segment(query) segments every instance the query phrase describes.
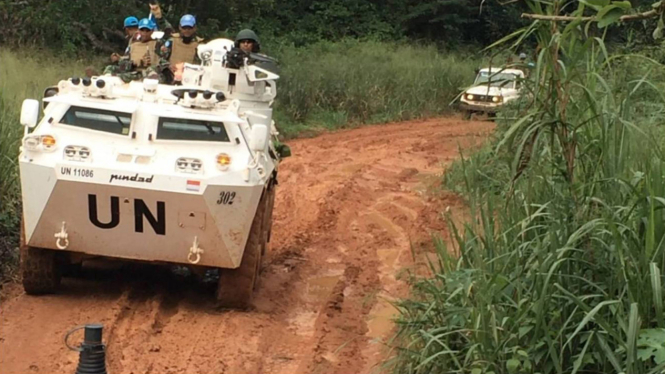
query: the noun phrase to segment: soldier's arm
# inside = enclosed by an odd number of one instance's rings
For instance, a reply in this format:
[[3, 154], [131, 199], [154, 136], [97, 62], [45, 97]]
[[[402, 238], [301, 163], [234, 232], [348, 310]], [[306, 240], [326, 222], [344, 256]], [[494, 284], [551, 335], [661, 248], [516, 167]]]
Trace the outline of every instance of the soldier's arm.
[[174, 39], [170, 38], [166, 41], [162, 40], [157, 43], [157, 47], [158, 51], [157, 50], [158, 57], [159, 55], [161, 59], [169, 60], [172, 52], [173, 40]]
[[176, 31], [175, 30], [171, 24], [166, 18], [166, 17], [163, 16], [160, 18], [155, 17], [157, 23], [158, 29], [164, 31], [165, 35], [164, 37], [166, 38], [170, 38], [171, 34], [172, 34]]

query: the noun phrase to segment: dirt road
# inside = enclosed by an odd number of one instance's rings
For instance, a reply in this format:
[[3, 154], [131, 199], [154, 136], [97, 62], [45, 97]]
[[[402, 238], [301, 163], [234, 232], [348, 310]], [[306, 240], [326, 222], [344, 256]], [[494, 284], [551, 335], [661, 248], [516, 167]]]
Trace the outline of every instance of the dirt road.
[[294, 155], [282, 164], [276, 202], [272, 244], [263, 266], [261, 283], [253, 310], [246, 312], [214, 310], [211, 288], [163, 267], [130, 264], [109, 264], [85, 271], [81, 278], [65, 278], [60, 294], [40, 297], [26, 296], [18, 285], [6, 286], [4, 300], [0, 305], [0, 373], [74, 373], [79, 355], [63, 346], [63, 335], [78, 324], [102, 322], [108, 347], [107, 366], [109, 373], [235, 373], [370, 373], [381, 369], [378, 365], [388, 352], [385, 343], [392, 331], [391, 317], [396, 312], [387, 301], [406, 294], [406, 286], [399, 278], [400, 271], [413, 265], [411, 250], [422, 251], [429, 245], [431, 230], [445, 230], [440, 213], [447, 205], [460, 206], [453, 196], [427, 193], [427, 189], [438, 182], [444, 165], [458, 156], [458, 144], [464, 147], [480, 144], [493, 125], [485, 122], [467, 122], [452, 118], [367, 127], [288, 142]]

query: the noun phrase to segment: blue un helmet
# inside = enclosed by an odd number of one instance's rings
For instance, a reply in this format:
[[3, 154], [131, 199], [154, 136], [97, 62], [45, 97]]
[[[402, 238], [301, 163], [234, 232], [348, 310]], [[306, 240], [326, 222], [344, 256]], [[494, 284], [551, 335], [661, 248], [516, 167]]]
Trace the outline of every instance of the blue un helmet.
[[196, 25], [196, 20], [194, 16], [190, 14], [185, 14], [180, 20], [180, 27], [195, 27]]
[[133, 27], [137, 27], [139, 26], [139, 22], [137, 18], [133, 16], [131, 16], [124, 19], [124, 28]]
[[147, 18], [144, 18], [140, 20], [138, 24], [139, 29], [143, 29], [146, 28], [150, 30], [154, 30], [155, 29], [155, 25], [151, 20]]

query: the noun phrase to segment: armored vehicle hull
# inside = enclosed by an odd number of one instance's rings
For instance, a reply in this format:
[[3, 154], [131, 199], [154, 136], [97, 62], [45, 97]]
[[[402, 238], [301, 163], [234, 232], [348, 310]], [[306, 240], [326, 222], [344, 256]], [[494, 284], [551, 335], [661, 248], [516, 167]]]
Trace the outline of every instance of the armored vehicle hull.
[[273, 142], [277, 134], [272, 118], [272, 104], [275, 94], [277, 75], [253, 65], [246, 59], [229, 69], [223, 59], [210, 60], [210, 56], [225, 56], [212, 43], [201, 66], [187, 66], [184, 86], [163, 85], [153, 80], [125, 84], [119, 78], [110, 76], [64, 80], [46, 90], [41, 121], [39, 101], [25, 100], [21, 114], [21, 123], [26, 127], [19, 158], [23, 208], [21, 243], [21, 265], [24, 288], [30, 294], [55, 292], [67, 263], [77, 263], [91, 256], [185, 265], [200, 274], [202, 270], [219, 269], [217, 297], [225, 307], [248, 307], [258, 279], [261, 261], [270, 237], [278, 165], [283, 154]]

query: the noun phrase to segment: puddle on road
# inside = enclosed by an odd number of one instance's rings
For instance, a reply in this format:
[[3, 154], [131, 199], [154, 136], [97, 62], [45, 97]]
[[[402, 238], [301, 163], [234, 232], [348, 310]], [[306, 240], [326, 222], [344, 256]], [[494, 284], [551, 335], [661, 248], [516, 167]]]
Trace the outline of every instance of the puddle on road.
[[370, 312], [367, 323], [369, 331], [368, 331], [367, 336], [373, 339], [387, 340], [394, 326], [392, 319], [399, 313], [385, 298], [379, 297], [376, 303]]
[[400, 237], [401, 233], [400, 232], [402, 229], [390, 220], [381, 214], [377, 212], [373, 212], [365, 216], [367, 220], [372, 222], [381, 227], [394, 237]]
[[326, 301], [332, 292], [334, 288], [342, 274], [341, 274], [310, 278], [307, 283], [307, 296], [311, 301], [318, 302], [322, 302]]
[[377, 250], [377, 255], [382, 265], [388, 270], [386, 274], [390, 273], [392, 274], [395, 269], [395, 263], [400, 253], [400, 249], [396, 248], [389, 249], [381, 249]]
[[301, 336], [314, 336], [315, 330], [315, 325], [318, 313], [314, 311], [301, 311], [292, 318], [288, 320], [289, 324], [294, 327], [294, 334]]

